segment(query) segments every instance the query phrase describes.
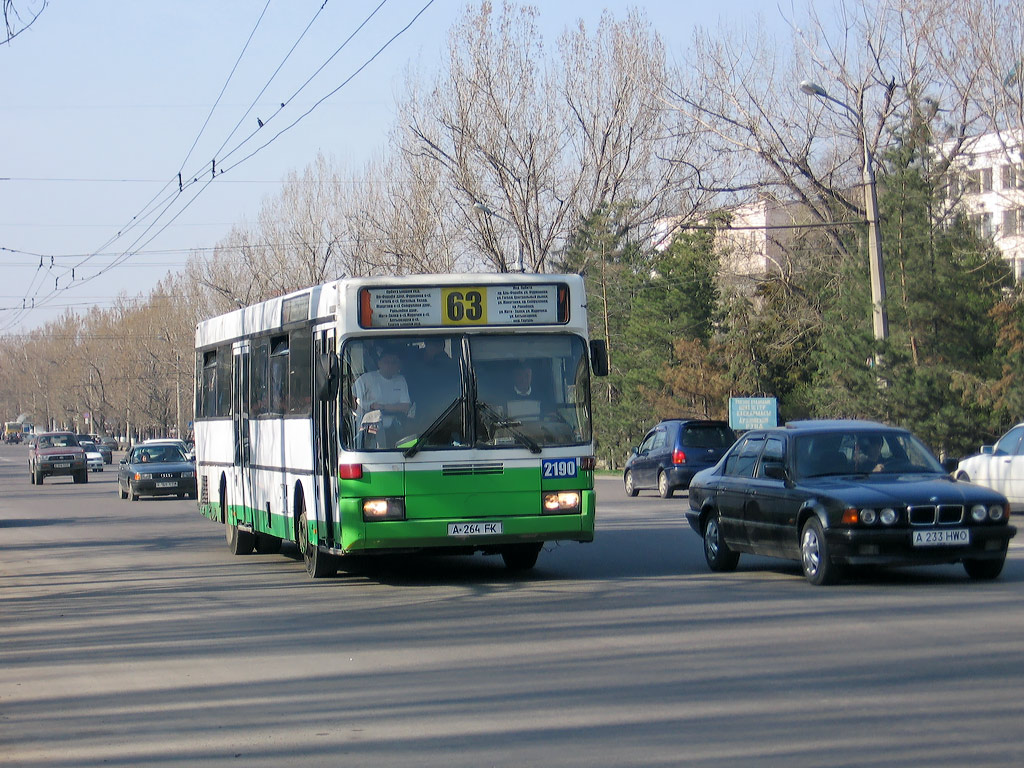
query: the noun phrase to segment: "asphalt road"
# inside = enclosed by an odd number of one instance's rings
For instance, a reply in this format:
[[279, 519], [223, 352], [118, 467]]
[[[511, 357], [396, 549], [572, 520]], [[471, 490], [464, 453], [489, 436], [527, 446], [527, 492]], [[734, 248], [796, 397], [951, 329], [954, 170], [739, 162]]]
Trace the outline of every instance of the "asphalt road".
[[628, 500], [614, 478], [599, 479], [598, 536], [594, 544], [550, 546], [526, 577], [507, 574], [498, 558], [393, 559], [359, 566], [332, 579], [312, 582], [293, 553], [231, 557], [219, 526], [199, 516], [193, 501], [163, 500], [121, 501], [110, 469], [81, 486], [62, 478], [30, 486], [24, 447], [0, 446], [0, 764], [14, 766], [649, 766], [971, 766], [1024, 764], [1024, 599], [1024, 548], [1016, 541], [1000, 581], [971, 583], [960, 566], [890, 571], [831, 588], [811, 588], [793, 564], [744, 556], [735, 574], [710, 574], [683, 516], [685, 497], [666, 501], [649, 494]]

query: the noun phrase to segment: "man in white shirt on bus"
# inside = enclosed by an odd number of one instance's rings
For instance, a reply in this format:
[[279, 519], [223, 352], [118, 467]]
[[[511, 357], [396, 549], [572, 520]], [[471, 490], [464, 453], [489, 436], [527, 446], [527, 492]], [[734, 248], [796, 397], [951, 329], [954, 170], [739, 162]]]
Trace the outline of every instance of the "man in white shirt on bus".
[[[388, 431], [403, 417], [409, 413], [411, 401], [406, 380], [400, 373], [401, 363], [399, 356], [391, 350], [384, 350], [378, 361], [378, 370], [365, 372], [354, 383], [354, 392], [357, 402], [357, 414], [361, 430], [366, 433], [366, 447], [370, 447], [374, 442], [379, 447], [384, 447], [389, 441], [397, 439], [397, 435], [388, 435]], [[376, 435], [376, 440], [370, 439], [370, 435]]]

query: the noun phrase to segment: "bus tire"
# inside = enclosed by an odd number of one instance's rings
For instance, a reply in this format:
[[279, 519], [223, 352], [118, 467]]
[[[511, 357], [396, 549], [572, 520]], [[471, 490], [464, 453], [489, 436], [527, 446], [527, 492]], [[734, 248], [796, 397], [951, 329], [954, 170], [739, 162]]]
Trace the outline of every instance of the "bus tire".
[[308, 522], [306, 512], [303, 508], [299, 517], [296, 542], [303, 557], [308, 575], [314, 579], [329, 577], [336, 573], [337, 567], [335, 560], [330, 554], [321, 551], [319, 547], [310, 543], [308, 535]]
[[514, 572], [527, 571], [534, 568], [543, 544], [516, 544], [501, 548], [501, 556], [507, 569]]
[[244, 555], [249, 554], [253, 551], [255, 544], [255, 535], [250, 532], [240, 530], [236, 525], [225, 523], [225, 529], [226, 539], [229, 551], [234, 555]]

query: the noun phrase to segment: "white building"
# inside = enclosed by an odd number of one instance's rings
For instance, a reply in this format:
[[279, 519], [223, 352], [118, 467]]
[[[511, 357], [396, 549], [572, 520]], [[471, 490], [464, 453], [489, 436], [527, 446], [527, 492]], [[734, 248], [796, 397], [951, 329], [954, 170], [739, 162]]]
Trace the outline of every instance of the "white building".
[[995, 245], [1012, 266], [1015, 277], [1019, 282], [1024, 276], [1024, 168], [1020, 143], [1007, 135], [990, 133], [970, 139], [963, 151], [953, 162], [945, 190], [947, 203], [960, 207], [982, 237], [992, 237]]

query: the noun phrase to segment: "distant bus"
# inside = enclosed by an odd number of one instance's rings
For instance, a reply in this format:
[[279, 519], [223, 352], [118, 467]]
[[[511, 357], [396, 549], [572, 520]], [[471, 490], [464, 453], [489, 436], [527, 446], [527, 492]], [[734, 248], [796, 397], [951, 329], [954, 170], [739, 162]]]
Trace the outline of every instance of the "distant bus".
[[13, 422], [4, 422], [3, 440], [7, 443], [17, 443], [21, 442], [24, 436], [22, 425], [20, 422], [15, 421]]
[[280, 297], [201, 322], [196, 331], [195, 448], [200, 513], [224, 525], [228, 547], [235, 554], [279, 551], [282, 541], [294, 541], [312, 578], [333, 575], [345, 555], [418, 552], [499, 554], [512, 570], [533, 568], [545, 541], [593, 541], [595, 512], [591, 376], [607, 374], [607, 354], [602, 341], [589, 342], [583, 280], [577, 275], [464, 274], [340, 280]]

